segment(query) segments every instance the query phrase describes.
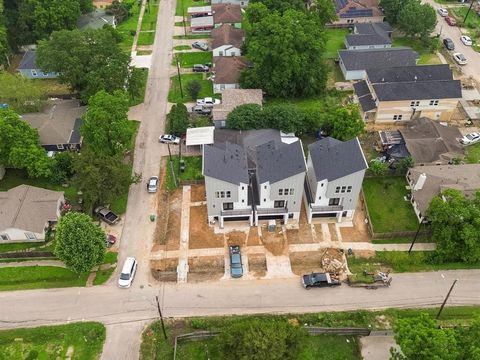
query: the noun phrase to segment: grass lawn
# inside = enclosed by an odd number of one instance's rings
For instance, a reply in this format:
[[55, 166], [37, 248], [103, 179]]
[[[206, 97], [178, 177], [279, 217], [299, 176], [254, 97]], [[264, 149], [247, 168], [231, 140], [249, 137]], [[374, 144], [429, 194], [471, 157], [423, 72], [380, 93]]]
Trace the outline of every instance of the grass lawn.
[[[212, 63], [213, 59], [212, 58], [212, 52], [205, 52], [185, 52], [177, 53], [176, 56], [178, 59], [182, 68], [191, 68], [195, 64], [203, 64]], [[172, 65], [176, 65], [176, 59], [175, 56], [172, 60]]]
[[[370, 241], [374, 244], [394, 244], [411, 243], [413, 239], [413, 237], [407, 237], [405, 238], [401, 238], [383, 239], [379, 239], [377, 240], [373, 239]], [[419, 236], [418, 235], [416, 242], [417, 243], [428, 243], [432, 241], [429, 237]]]
[[[201, 156], [195, 156], [181, 157], [185, 162], [185, 170], [183, 173], [179, 173], [179, 156], [172, 156], [173, 162], [173, 166], [175, 174], [177, 181], [199, 180], [203, 180], [202, 169], [202, 160]], [[171, 167], [167, 157], [167, 176], [165, 184], [167, 190], [171, 191], [175, 189], [175, 185], [172, 174]]]
[[394, 38], [392, 46], [395, 47], [408, 47], [415, 51], [419, 53], [420, 57], [417, 64], [441, 64], [440, 60], [436, 54], [432, 52], [422, 44], [420, 40], [404, 37], [402, 38]]
[[404, 196], [409, 192], [404, 188], [407, 184], [404, 177], [400, 176], [398, 177], [365, 177], [363, 184], [363, 189], [374, 231], [381, 233], [400, 231], [415, 231], [418, 227], [418, 221], [410, 202], [404, 200]]
[[174, 50], [190, 50], [191, 48], [191, 46], [187, 45], [176, 45], [178, 46], [174, 46]]
[[40, 246], [45, 245], [45, 242], [25, 242], [23, 243], [22, 243], [0, 244], [0, 253], [2, 253], [14, 251], [18, 251], [26, 249], [36, 248]]
[[122, 40], [120, 46], [125, 52], [130, 52], [133, 43], [133, 39], [137, 28], [138, 20], [139, 16], [140, 6], [133, 6], [130, 11], [132, 15], [124, 21], [117, 25], [116, 29], [122, 36]]
[[86, 360], [98, 359], [101, 354], [106, 335], [105, 327], [101, 323], [91, 322], [82, 322], [56, 326], [48, 326], [0, 331], [0, 359], [67, 359], [66, 355], [69, 347], [73, 347], [73, 359]]
[[137, 71], [141, 71], [142, 87], [141, 91], [139, 95], [133, 99], [130, 99], [130, 101], [129, 105], [132, 106], [138, 105], [144, 101], [146, 85], [148, 77], [149, 70], [145, 68], [141, 68]]
[[329, 59], [334, 59], [338, 57], [338, 50], [345, 49], [344, 41], [345, 37], [349, 34], [349, 29], [325, 29], [326, 39], [326, 44], [325, 49], [324, 58]]
[[472, 164], [476, 164], [480, 162], [480, 143], [476, 143], [478, 144], [471, 145], [465, 148], [466, 158], [465, 158], [467, 163]]
[[157, 17], [159, 8], [159, 4], [155, 2], [156, 3], [149, 4], [151, 3], [147, 3], [142, 21], [141, 29], [142, 31], [147, 30], [155, 30], [156, 28]]
[[204, 79], [204, 75], [201, 73], [197, 73], [193, 74], [182, 74], [181, 78], [183, 93], [183, 98], [181, 97], [179, 84], [178, 77], [174, 76], [170, 78], [170, 88], [168, 96], [168, 101], [175, 103], [182, 103], [195, 101], [191, 97], [186, 90], [187, 83], [192, 80], [199, 80], [201, 84], [201, 89], [198, 98], [211, 97], [213, 96], [213, 85], [212, 81]]
[[273, 98], [265, 99], [264, 107], [273, 104], [288, 104], [296, 107], [302, 110], [314, 110], [323, 109], [329, 106], [332, 102], [337, 103], [342, 103], [353, 92], [343, 91], [345, 92], [337, 91], [333, 90], [333, 91], [328, 92], [326, 96], [321, 96], [309, 98], [291, 99], [277, 99]]
[[100, 270], [96, 272], [96, 276], [93, 282], [93, 285], [101, 285], [105, 283], [112, 275], [115, 270], [115, 268], [109, 268], [111, 269]]
[[154, 42], [155, 35], [155, 31], [151, 31], [153, 32], [141, 32], [138, 38], [137, 46], [138, 45], [152, 45]]
[[205, 1], [185, 0], [178, 0], [176, 3], [176, 11], [175, 16], [180, 16], [185, 15], [183, 16], [187, 17], [187, 11], [188, 7], [196, 6], [197, 7], [210, 5], [210, 3]]
[[33, 289], [44, 288], [79, 287], [84, 287], [88, 276], [88, 274], [84, 274], [78, 275], [67, 269], [58, 267], [46, 266], [31, 266], [29, 267], [20, 267], [0, 268], [0, 291]]
[[113, 264], [117, 263], [118, 256], [118, 252], [111, 251], [107, 251], [109, 252], [106, 252], [103, 262], [103, 263], [108, 264]]
[[331, 67], [328, 73], [327, 88], [334, 88], [335, 86], [335, 82], [343, 82], [345, 81], [343, 75], [343, 74], [339, 66], [335, 64], [333, 60], [329, 59], [330, 60], [326, 60], [327, 64]]
[[475, 29], [480, 27], [480, 17], [478, 16], [477, 15], [473, 9], [470, 12], [465, 23], [463, 23], [463, 19], [464, 20], [468, 10], [469, 6], [460, 6], [450, 9], [449, 9], [456, 19], [459, 26], [463, 25], [466, 27]]
[[72, 93], [69, 88], [68, 85], [60, 83], [60, 81], [56, 79], [32, 79], [32, 83], [41, 90], [43, 94], [44, 94], [48, 97], [63, 95], [68, 95]]

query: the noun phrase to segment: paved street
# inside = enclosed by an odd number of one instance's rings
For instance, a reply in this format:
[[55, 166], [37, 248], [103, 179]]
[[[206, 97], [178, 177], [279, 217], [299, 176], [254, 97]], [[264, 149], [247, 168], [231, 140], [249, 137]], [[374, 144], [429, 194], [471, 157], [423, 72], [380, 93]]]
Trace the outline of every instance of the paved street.
[[[472, 49], [472, 47], [464, 45], [460, 40], [462, 33], [459, 27], [454, 26], [450, 26], [446, 23], [445, 18], [441, 17], [437, 11], [437, 25], [434, 34], [441, 34], [440, 38], [442, 40], [447, 37], [451, 38], [455, 44], [455, 50], [450, 53], [459, 52], [464, 54], [468, 61], [468, 65], [462, 66], [462, 70], [465, 76], [472, 76], [478, 81], [480, 81], [480, 54]], [[429, 3], [435, 10], [446, 6], [438, 4], [433, 0], [424, 0], [424, 3]], [[473, 12], [471, 12], [469, 16], [478, 16]]]

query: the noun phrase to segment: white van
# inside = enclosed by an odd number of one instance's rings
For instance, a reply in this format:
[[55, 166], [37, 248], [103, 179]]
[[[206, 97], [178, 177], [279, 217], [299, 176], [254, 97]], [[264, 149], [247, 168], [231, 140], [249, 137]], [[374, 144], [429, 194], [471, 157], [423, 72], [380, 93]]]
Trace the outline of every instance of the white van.
[[133, 257], [127, 257], [124, 263], [120, 276], [118, 283], [119, 288], [129, 288], [131, 285], [136, 272], [137, 266], [137, 262], [135, 258]]

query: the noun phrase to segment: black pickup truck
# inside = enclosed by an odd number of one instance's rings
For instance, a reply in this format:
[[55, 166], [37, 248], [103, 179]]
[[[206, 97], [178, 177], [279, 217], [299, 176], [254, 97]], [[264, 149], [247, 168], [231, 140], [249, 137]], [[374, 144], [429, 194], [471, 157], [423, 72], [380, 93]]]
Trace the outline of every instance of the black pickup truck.
[[341, 282], [329, 273], [310, 273], [312, 274], [302, 275], [302, 284], [305, 289], [309, 289], [312, 287], [330, 287], [337, 286], [341, 285]]
[[105, 207], [99, 206], [101, 207], [97, 207], [94, 211], [95, 214], [100, 217], [100, 219], [111, 225], [113, 225], [117, 223], [120, 219], [120, 217], [115, 214], [109, 209]]

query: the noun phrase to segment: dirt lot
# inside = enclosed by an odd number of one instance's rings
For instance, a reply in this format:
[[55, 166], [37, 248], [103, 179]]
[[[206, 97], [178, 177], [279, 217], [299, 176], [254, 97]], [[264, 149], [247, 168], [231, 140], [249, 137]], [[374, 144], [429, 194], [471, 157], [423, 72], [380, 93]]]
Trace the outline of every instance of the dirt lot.
[[258, 232], [258, 227], [250, 227], [250, 228], [247, 240], [247, 245], [250, 246], [262, 245]]
[[353, 221], [355, 227], [341, 227], [340, 230], [342, 237], [343, 242], [370, 242], [370, 237], [368, 231], [367, 226], [364, 221], [365, 217], [366, 217], [364, 212], [361, 208], [356, 210]]
[[228, 245], [233, 245], [244, 246], [246, 242], [247, 236], [248, 235], [244, 232], [240, 231], [233, 231], [225, 235], [226, 236], [226, 240]]
[[177, 275], [176, 270], [178, 263], [178, 259], [174, 258], [167, 259], [157, 260], [152, 260], [150, 263], [152, 276], [159, 281], [171, 281], [175, 282], [177, 279]]
[[[292, 270], [295, 274], [300, 275], [311, 272], [323, 272], [321, 271], [335, 272], [336, 268], [332, 265], [332, 261], [336, 260], [340, 263], [344, 264], [343, 254], [340, 250], [328, 248], [330, 249], [323, 249], [319, 251], [295, 252], [289, 253]], [[343, 273], [343, 269], [337, 272]]]
[[[296, 244], [313, 243], [317, 242], [314, 239], [311, 227], [311, 225], [307, 223], [307, 219], [305, 211], [302, 207], [299, 223], [299, 229], [288, 229], [286, 235], [287, 233], [288, 244]], [[321, 237], [321, 232], [320, 235]]]
[[329, 222], [328, 226], [331, 238], [331, 241], [338, 241], [338, 238], [335, 225], [336, 224], [330, 223]]
[[191, 188], [191, 202], [195, 202], [206, 201], [205, 190], [205, 185], [203, 184], [199, 185], [192, 185]]
[[188, 281], [193, 282], [216, 280], [220, 279], [224, 274], [225, 261], [223, 256], [209, 256], [207, 257], [190, 257], [188, 261], [189, 268]]
[[212, 228], [208, 225], [207, 216], [207, 209], [205, 204], [201, 206], [190, 207], [190, 222], [189, 245], [189, 249], [210, 248], [216, 248], [224, 246], [224, 238], [222, 234], [215, 234]]
[[288, 250], [288, 245], [285, 234], [283, 232], [282, 227], [278, 226], [274, 232], [269, 232], [267, 228], [267, 224], [263, 224], [261, 228], [261, 241], [267, 250], [271, 252], [273, 255], [277, 256], [282, 255], [286, 255]]
[[176, 190], [169, 195], [169, 205], [167, 225], [166, 234], [166, 250], [178, 250], [180, 243], [180, 233], [181, 219], [182, 197], [182, 188]]
[[248, 255], [248, 260], [249, 270], [252, 275], [256, 277], [262, 277], [266, 275], [267, 268], [265, 255], [263, 254], [250, 254], [252, 255]]

